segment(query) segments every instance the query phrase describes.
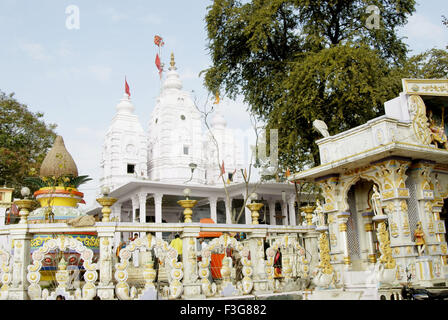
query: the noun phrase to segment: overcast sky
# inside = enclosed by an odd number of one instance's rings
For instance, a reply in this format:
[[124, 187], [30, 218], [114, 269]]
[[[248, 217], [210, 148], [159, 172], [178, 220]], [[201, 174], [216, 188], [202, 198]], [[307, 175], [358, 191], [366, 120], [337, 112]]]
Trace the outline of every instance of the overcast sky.
[[[92, 191], [97, 189], [100, 175], [99, 164], [103, 138], [115, 112], [115, 107], [122, 96], [125, 75], [130, 86], [135, 111], [146, 131], [150, 115], [160, 90], [160, 82], [154, 62], [157, 49], [153, 41], [155, 33], [161, 35], [165, 42], [162, 57], [163, 62], [168, 65], [170, 52], [174, 52], [177, 66], [186, 91], [195, 90], [197, 97], [204, 99], [205, 93], [198, 73], [211, 65], [206, 46], [207, 42], [204, 18], [211, 0], [169, 0], [159, 1], [137, 0], [130, 1], [104, 0], [91, 1], [87, 0], [0, 0], [0, 35], [3, 43], [0, 52], [0, 90], [8, 94], [14, 91], [19, 101], [28, 105], [31, 110], [44, 112], [45, 122], [58, 124], [57, 133], [62, 136], [82, 175], [87, 174], [96, 179], [80, 189], [88, 195], [86, 200], [90, 205], [93, 200]], [[408, 25], [400, 30], [401, 35], [409, 38], [405, 40], [415, 54], [434, 47], [443, 48], [448, 44], [448, 30], [441, 24], [442, 15], [448, 16], [448, 4], [446, 0], [419, 0], [416, 13], [409, 19]], [[224, 113], [229, 127], [246, 130], [250, 125], [245, 105], [224, 101]], [[66, 22], [72, 11], [67, 14], [66, 8], [73, 5], [80, 9], [80, 29], [67, 29]]]

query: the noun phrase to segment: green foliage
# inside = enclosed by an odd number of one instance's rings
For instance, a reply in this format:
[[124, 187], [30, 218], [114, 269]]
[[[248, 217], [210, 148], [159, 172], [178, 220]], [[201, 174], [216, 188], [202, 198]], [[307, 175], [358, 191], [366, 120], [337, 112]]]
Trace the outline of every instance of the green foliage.
[[[42, 113], [33, 113], [28, 110], [27, 106], [20, 103], [14, 99], [13, 94], [7, 95], [0, 91], [0, 183], [5, 184], [16, 189], [14, 195], [15, 197], [19, 196], [19, 192], [24, 183], [24, 178], [29, 175], [37, 172], [49, 148], [51, 147], [56, 135], [54, 131], [56, 125], [52, 124], [48, 125], [44, 123]], [[27, 185], [33, 192], [36, 188], [32, 185]]]
[[81, 185], [91, 180], [93, 180], [86, 175], [80, 176], [75, 177], [71, 175], [65, 175], [67, 176], [51, 177], [25, 177], [24, 181], [31, 184], [35, 186], [39, 189], [45, 187], [53, 187], [60, 186], [66, 188], [77, 188]]
[[432, 49], [420, 54], [416, 55], [410, 58], [407, 64], [406, 72], [409, 77], [415, 78], [438, 79], [444, 79], [448, 78], [448, 53], [446, 50], [438, 49]]
[[[327, 123], [331, 135], [363, 123], [381, 113], [385, 101], [394, 97], [400, 92], [402, 69], [406, 62], [407, 47], [396, 34], [396, 28], [407, 23], [407, 18], [415, 9], [415, 0], [392, 1], [388, 0], [289, 0], [255, 0], [249, 1], [227, 0], [215, 0], [208, 10], [206, 18], [210, 52], [213, 64], [205, 71], [205, 84], [211, 92], [222, 91], [232, 99], [241, 94], [253, 113], [267, 123], [267, 127], [279, 129], [279, 162], [283, 172], [288, 167], [293, 171], [319, 163], [316, 140], [321, 137], [312, 127], [313, 120], [320, 119]], [[368, 5], [376, 5], [380, 10], [380, 29], [368, 29], [365, 22], [371, 14], [366, 11]]]

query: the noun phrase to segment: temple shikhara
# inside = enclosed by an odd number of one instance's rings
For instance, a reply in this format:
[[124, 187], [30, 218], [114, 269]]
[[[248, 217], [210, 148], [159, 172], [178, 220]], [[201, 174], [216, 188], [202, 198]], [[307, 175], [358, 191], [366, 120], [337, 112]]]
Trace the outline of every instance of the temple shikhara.
[[[77, 188], [89, 179], [85, 172], [80, 173], [62, 137], [58, 136], [43, 162], [38, 176], [27, 178], [39, 189], [32, 194], [26, 187], [21, 190], [22, 199], [12, 199], [12, 188], [0, 187], [0, 300], [54, 300], [60, 297], [70, 300], [281, 299], [311, 300], [322, 299], [372, 299], [401, 300], [410, 287], [436, 292], [446, 290], [448, 275], [446, 229], [448, 186], [448, 149], [447, 132], [448, 80], [402, 79], [403, 90], [396, 98], [384, 103], [385, 114], [355, 128], [333, 135], [328, 134], [325, 123], [316, 119], [315, 126], [324, 137], [316, 141], [319, 149], [321, 165], [291, 174], [286, 181], [248, 182], [244, 169], [243, 150], [233, 130], [229, 129], [218, 105], [210, 120], [210, 130], [204, 129], [202, 116], [189, 93], [183, 90], [173, 55], [145, 131], [136, 114], [128, 89], [114, 110], [110, 110], [111, 124], [105, 136], [100, 165], [103, 173], [96, 208], [83, 209], [83, 194]], [[302, 183], [316, 184], [321, 191], [305, 195], [295, 188]]]

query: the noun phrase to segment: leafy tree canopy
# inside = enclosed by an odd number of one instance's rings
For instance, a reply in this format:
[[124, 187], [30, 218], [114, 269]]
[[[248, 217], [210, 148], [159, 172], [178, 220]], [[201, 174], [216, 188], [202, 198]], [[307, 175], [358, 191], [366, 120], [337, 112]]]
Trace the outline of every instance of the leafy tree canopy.
[[44, 114], [39, 112], [35, 113], [29, 111], [27, 106], [18, 102], [15, 98], [13, 94], [7, 95], [0, 91], [0, 183], [16, 188], [14, 196], [19, 196], [21, 187], [28, 186], [33, 192], [36, 188], [33, 184], [25, 183], [25, 177], [39, 171], [40, 166], [53, 142], [56, 135], [54, 131], [57, 125], [51, 124], [46, 124], [42, 119]]
[[[415, 9], [415, 0], [315, 0], [255, 0], [249, 1], [227, 0], [215, 0], [208, 10], [206, 18], [210, 52], [213, 64], [205, 72], [205, 84], [211, 92], [222, 91], [232, 99], [241, 94], [252, 111], [267, 123], [267, 128], [279, 128], [279, 158], [281, 166], [297, 170], [308, 164], [319, 164], [316, 141], [321, 136], [311, 128], [313, 119], [321, 119], [327, 123], [330, 133], [334, 134], [360, 124], [383, 112], [383, 102], [396, 96], [401, 87], [401, 71], [406, 63], [407, 48], [396, 33], [396, 28], [406, 24], [407, 18]], [[374, 14], [366, 9], [371, 5], [376, 5], [380, 11], [379, 28], [368, 28], [366, 22]]]

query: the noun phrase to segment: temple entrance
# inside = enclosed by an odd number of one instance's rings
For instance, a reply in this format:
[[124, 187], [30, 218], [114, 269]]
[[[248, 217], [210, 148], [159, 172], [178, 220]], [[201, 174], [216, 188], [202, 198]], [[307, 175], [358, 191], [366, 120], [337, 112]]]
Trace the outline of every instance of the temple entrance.
[[[370, 199], [373, 192], [373, 182], [361, 179], [352, 185], [347, 194], [348, 210], [351, 214], [347, 222], [347, 231], [348, 249], [352, 264], [352, 271], [362, 271], [367, 270], [368, 266], [369, 242], [368, 244], [369, 238], [364, 226], [369, 221], [363, 216], [371, 215], [373, 210], [372, 208]], [[374, 234], [374, 241], [376, 239]]]

